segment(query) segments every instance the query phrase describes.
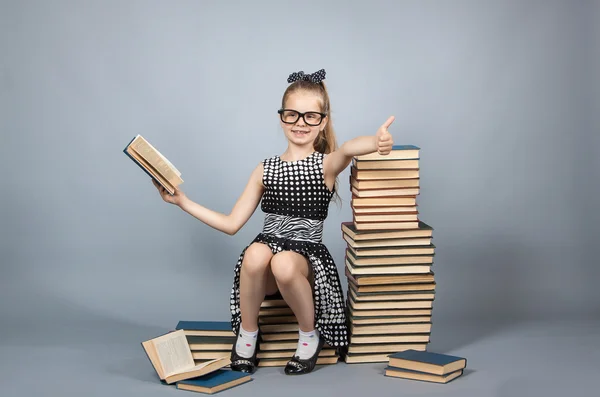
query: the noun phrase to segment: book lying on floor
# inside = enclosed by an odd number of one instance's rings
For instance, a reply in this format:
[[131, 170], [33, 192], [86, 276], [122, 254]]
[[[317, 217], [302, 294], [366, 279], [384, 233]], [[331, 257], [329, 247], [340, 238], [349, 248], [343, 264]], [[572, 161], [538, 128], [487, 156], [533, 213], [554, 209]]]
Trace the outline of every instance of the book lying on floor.
[[212, 360], [196, 365], [193, 358], [186, 336], [183, 330], [177, 330], [142, 342], [142, 346], [160, 379], [168, 384], [197, 377], [211, 373], [230, 364], [230, 357], [223, 357]]
[[236, 371], [221, 369], [203, 376], [192, 379], [183, 380], [176, 383], [176, 388], [178, 389], [209, 394], [213, 394], [225, 390], [252, 380], [251, 376], [247, 373]]
[[183, 183], [179, 170], [163, 155], [144, 138], [140, 135], [136, 135], [129, 143], [123, 151], [133, 161], [147, 174], [166, 189], [170, 194], [174, 194], [176, 187]]
[[407, 350], [395, 353], [389, 355], [389, 361], [388, 365], [385, 369], [385, 376], [389, 376], [409, 379], [426, 381], [440, 383], [446, 383], [462, 375], [463, 371], [466, 367], [466, 358], [437, 353], [426, 351]]

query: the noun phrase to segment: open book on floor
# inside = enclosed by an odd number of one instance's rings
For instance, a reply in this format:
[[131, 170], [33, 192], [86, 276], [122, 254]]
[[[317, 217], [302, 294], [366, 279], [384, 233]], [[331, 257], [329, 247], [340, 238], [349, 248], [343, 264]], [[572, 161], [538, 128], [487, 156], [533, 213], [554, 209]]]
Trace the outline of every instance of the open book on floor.
[[142, 346], [160, 379], [168, 384], [172, 384], [176, 382], [193, 378], [208, 374], [218, 370], [230, 364], [230, 357], [223, 357], [212, 360], [196, 365], [185, 334], [183, 330], [177, 330], [146, 341], [142, 342]]
[[144, 138], [140, 135], [136, 135], [129, 143], [123, 151], [133, 161], [145, 172], [153, 179], [163, 186], [170, 194], [174, 194], [175, 188], [180, 185], [183, 181], [181, 174], [173, 164]]

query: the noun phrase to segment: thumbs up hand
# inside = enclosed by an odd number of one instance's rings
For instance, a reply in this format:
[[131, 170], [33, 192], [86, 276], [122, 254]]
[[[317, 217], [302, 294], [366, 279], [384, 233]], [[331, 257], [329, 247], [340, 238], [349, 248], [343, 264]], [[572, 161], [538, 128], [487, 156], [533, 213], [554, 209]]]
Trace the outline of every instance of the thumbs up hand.
[[393, 139], [391, 134], [389, 133], [388, 128], [393, 122], [396, 117], [392, 116], [376, 131], [377, 150], [380, 155], [386, 155], [390, 153], [393, 145]]

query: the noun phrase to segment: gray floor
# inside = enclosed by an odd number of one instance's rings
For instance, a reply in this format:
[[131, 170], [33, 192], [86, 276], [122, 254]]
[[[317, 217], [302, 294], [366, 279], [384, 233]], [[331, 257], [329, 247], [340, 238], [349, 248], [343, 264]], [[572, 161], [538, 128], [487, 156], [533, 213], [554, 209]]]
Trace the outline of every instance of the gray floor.
[[[465, 356], [468, 360], [468, 369], [463, 377], [444, 385], [389, 378], [382, 376], [383, 364], [340, 364], [320, 367], [312, 374], [299, 377], [286, 377], [280, 368], [260, 368], [250, 383], [218, 394], [233, 396], [283, 396], [330, 395], [425, 396], [597, 396], [597, 381], [600, 374], [600, 321], [580, 321], [562, 323], [517, 323], [501, 325], [464, 325], [435, 323], [430, 350]], [[0, 345], [0, 397], [21, 396], [176, 396], [183, 392], [159, 383], [139, 344], [144, 338], [159, 334], [164, 331], [121, 322], [96, 322], [86, 317], [45, 323], [36, 321], [4, 322]]]

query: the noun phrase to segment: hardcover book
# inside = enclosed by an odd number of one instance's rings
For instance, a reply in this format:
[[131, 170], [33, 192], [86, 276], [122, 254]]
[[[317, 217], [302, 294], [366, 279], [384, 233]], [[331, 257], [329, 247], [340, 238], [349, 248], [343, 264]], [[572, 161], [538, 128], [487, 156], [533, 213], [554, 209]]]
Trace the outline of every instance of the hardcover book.
[[420, 148], [414, 145], [393, 145], [391, 151], [388, 155], [381, 155], [377, 152], [367, 154], [363, 155], [355, 156], [356, 160], [403, 160], [420, 159]]
[[445, 375], [466, 368], [466, 358], [426, 351], [407, 350], [389, 355], [389, 365], [393, 367], [439, 375]]
[[132, 139], [124, 149], [123, 152], [148, 175], [166, 189], [170, 194], [174, 194], [176, 187], [183, 183], [180, 171], [162, 154], [155, 148], [144, 138], [139, 134]]
[[177, 389], [208, 394], [213, 394], [239, 385], [251, 381], [252, 379], [249, 374], [243, 372], [221, 369], [214, 372], [197, 378], [180, 381], [176, 384]]
[[185, 334], [182, 330], [177, 330], [146, 341], [142, 342], [142, 346], [161, 381], [170, 384], [180, 381], [197, 377], [211, 373], [230, 364], [229, 356], [212, 360], [196, 365]]

